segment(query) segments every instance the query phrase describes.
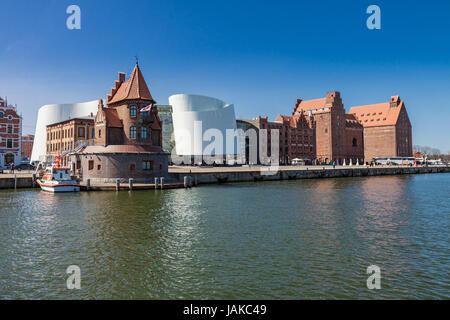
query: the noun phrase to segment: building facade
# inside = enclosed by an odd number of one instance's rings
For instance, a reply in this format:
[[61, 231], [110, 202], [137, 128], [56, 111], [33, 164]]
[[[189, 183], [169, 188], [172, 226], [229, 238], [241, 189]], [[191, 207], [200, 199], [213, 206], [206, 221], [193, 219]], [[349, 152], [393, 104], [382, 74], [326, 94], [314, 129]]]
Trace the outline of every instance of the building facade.
[[91, 117], [96, 114], [98, 107], [98, 98], [97, 100], [88, 102], [68, 104], [53, 104], [45, 105], [39, 108], [36, 124], [35, 136], [31, 158], [31, 162], [36, 162], [45, 160], [47, 149], [47, 126], [51, 124], [57, 123], [75, 118], [82, 118]]
[[175, 140], [173, 134], [174, 134], [173, 123], [172, 112], [173, 114], [172, 105], [157, 105], [158, 113], [162, 123], [162, 145], [164, 152], [171, 154], [173, 149], [175, 148]]
[[22, 158], [21, 154], [22, 132], [22, 121], [21, 117], [17, 112], [17, 106], [9, 105], [6, 99], [0, 98], [0, 166], [8, 166], [12, 164], [18, 165]]
[[352, 107], [349, 112], [364, 128], [364, 155], [366, 162], [372, 161], [373, 157], [379, 157], [400, 156], [409, 157], [413, 155], [412, 144], [412, 127], [406, 109], [404, 101], [398, 96], [392, 96], [389, 102], [371, 105]]
[[93, 144], [85, 146], [80, 150], [70, 154], [71, 165], [82, 181], [89, 179], [93, 183], [108, 183], [115, 182], [117, 178], [125, 182], [132, 177], [138, 183], [145, 183], [154, 182], [154, 178], [167, 176], [168, 168], [168, 155], [162, 149], [162, 124], [155, 106], [156, 102], [152, 97], [140, 69], [137, 63], [130, 77], [126, 82], [124, 73], [119, 72], [119, 77], [107, 98], [107, 106], [103, 105], [103, 100], [99, 100], [94, 123], [95, 132]]
[[308, 121], [315, 124], [315, 159], [320, 163], [330, 163], [343, 164], [344, 162], [361, 163], [364, 157], [363, 127], [354, 119], [346, 114], [342, 100], [339, 92], [335, 91], [326, 93], [326, 97], [312, 100], [304, 100], [298, 99], [294, 108], [293, 117], [297, 114], [302, 114], [313, 119]]
[[30, 160], [33, 146], [34, 139], [34, 135], [25, 135], [23, 136], [22, 137], [22, 141], [21, 146], [22, 144], [21, 156], [22, 160]]
[[[226, 150], [231, 144], [227, 144], [227, 130], [236, 130], [236, 124], [234, 106], [215, 98], [200, 95], [182, 94], [177, 94], [169, 97], [169, 102], [173, 110], [172, 114], [175, 142], [176, 154], [186, 159], [191, 159], [202, 161], [202, 157], [207, 156], [217, 157], [217, 160], [222, 159], [235, 159], [239, 152], [236, 140], [232, 150]], [[210, 134], [222, 135], [217, 140], [211, 141]], [[214, 143], [214, 148], [209, 148], [212, 142]], [[193, 160], [187, 160], [189, 163]], [[209, 151], [212, 151], [210, 155]]]
[[47, 128], [46, 139], [47, 143], [46, 148], [46, 154], [49, 159], [55, 159], [58, 155], [62, 156], [61, 163], [67, 167], [69, 155], [67, 154], [78, 146], [80, 141], [84, 141], [94, 139], [95, 134], [94, 121], [93, 117], [88, 117], [82, 118], [80, 117], [48, 125]]
[[353, 115], [346, 114], [339, 92], [328, 92], [325, 98], [310, 100], [297, 99], [292, 115], [288, 116], [279, 115], [273, 123], [266, 118], [259, 117], [252, 120], [240, 119], [240, 123], [248, 123], [259, 129], [269, 129], [266, 140], [259, 135], [260, 145], [266, 144], [270, 150], [272, 130], [279, 130], [279, 146], [280, 164], [289, 164], [296, 160], [300, 160], [305, 163], [321, 163], [350, 164], [363, 163], [364, 154], [363, 127]]

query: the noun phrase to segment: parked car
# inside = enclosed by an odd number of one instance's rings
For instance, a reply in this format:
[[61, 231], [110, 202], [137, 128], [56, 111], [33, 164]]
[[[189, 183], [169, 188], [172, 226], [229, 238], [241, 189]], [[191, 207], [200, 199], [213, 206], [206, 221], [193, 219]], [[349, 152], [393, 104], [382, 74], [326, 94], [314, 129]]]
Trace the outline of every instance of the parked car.
[[35, 170], [35, 167], [33, 165], [29, 164], [21, 163], [23, 164], [20, 164], [16, 166], [15, 166], [14, 170], [20, 171], [25, 170]]

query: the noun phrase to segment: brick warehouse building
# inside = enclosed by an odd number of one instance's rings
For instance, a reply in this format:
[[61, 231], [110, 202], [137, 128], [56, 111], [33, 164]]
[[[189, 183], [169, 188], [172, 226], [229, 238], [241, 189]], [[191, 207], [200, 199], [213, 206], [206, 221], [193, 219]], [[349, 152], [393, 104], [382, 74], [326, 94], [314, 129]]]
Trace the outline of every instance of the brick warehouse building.
[[392, 96], [389, 102], [371, 105], [352, 107], [349, 112], [353, 115], [364, 128], [364, 156], [367, 161], [371, 161], [374, 157], [401, 156], [409, 157], [413, 155], [412, 144], [412, 127], [404, 103], [399, 96]]
[[333, 162], [337, 164], [350, 163], [350, 161], [354, 164], [363, 162], [364, 154], [363, 127], [354, 116], [346, 113], [339, 92], [328, 92], [326, 97], [312, 100], [302, 100], [298, 98], [291, 116], [279, 115], [273, 123], [266, 118], [259, 117], [253, 120], [239, 119], [241, 123], [245, 122], [250, 124], [242, 128], [252, 125], [258, 129], [268, 129], [267, 142], [263, 141], [258, 144], [262, 145], [267, 144], [270, 151], [271, 136], [270, 131], [274, 129], [279, 129], [280, 164], [290, 164], [295, 159], [302, 159], [310, 162], [327, 163]]
[[[98, 111], [94, 121], [95, 131], [94, 145], [88, 145], [78, 152], [71, 154], [70, 159], [83, 180], [88, 179], [94, 182], [113, 182], [118, 178], [125, 181], [129, 178], [134, 178], [136, 182], [154, 182], [154, 178], [167, 176], [168, 168], [168, 154], [162, 151], [162, 137], [161, 133], [162, 125], [154, 99], [152, 97], [137, 63], [128, 81], [125, 81], [125, 73], [119, 73], [119, 77], [107, 98], [107, 106], [103, 106], [103, 101], [99, 99]], [[147, 106], [148, 110], [144, 112], [140, 111]]]
[[0, 97], [0, 166], [8, 166], [11, 164], [19, 164], [21, 160], [22, 123], [22, 118], [17, 112], [17, 106], [8, 105], [7, 101]]

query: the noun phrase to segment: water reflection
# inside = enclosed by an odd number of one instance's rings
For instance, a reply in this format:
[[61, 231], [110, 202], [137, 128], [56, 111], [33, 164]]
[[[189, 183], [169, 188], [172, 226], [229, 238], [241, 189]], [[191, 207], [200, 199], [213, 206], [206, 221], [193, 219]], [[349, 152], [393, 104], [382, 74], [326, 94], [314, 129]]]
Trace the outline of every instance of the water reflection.
[[[0, 247], [0, 298], [95, 298], [182, 299], [349, 298], [448, 298], [448, 250], [449, 174], [424, 176], [396, 176], [364, 178], [311, 180], [208, 186], [190, 189], [124, 192], [96, 192], [71, 195], [54, 195], [36, 191], [0, 192]], [[82, 271], [82, 291], [65, 290], [65, 269], [72, 264], [79, 265]], [[382, 269], [382, 290], [373, 293], [366, 289], [366, 267], [377, 263]], [[432, 196], [419, 191], [424, 188], [432, 191]]]

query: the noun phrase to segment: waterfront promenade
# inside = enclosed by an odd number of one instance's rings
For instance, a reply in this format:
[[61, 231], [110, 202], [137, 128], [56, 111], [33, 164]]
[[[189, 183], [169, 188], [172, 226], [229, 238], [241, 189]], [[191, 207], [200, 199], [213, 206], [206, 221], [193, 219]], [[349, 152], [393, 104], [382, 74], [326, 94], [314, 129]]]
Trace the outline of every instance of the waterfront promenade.
[[[165, 180], [162, 188], [160, 182], [156, 187], [154, 183], [144, 184], [132, 184], [132, 189], [137, 190], [149, 189], [169, 189], [195, 186], [201, 184], [231, 183], [238, 182], [251, 182], [285, 180], [325, 178], [352, 177], [411, 174], [444, 173], [450, 172], [450, 166], [441, 165], [437, 166], [420, 166], [416, 167], [394, 166], [382, 166], [372, 167], [356, 166], [282, 166], [278, 167], [256, 166], [214, 167], [176, 166], [169, 167], [169, 175]], [[0, 175], [0, 189], [29, 188], [38, 187], [33, 178], [33, 172], [29, 171], [25, 172], [21, 171], [13, 174], [7, 172]], [[115, 183], [90, 184], [89, 189], [85, 181], [81, 183], [82, 189], [88, 189], [94, 191], [107, 190], [129, 190], [131, 189], [127, 179], [122, 179], [120, 186]]]

